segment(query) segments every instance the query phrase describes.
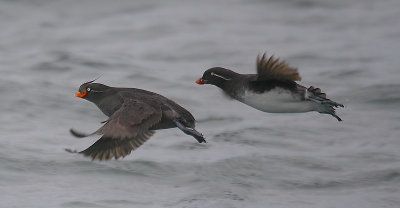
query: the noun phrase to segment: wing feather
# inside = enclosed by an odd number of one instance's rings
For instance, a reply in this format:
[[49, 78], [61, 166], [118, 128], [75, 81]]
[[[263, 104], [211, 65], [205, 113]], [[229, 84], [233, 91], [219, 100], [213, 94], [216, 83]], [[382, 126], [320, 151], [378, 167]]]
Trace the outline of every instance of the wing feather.
[[139, 147], [151, 137], [155, 132], [149, 129], [161, 120], [162, 114], [161, 108], [156, 108], [138, 100], [132, 100], [132, 99], [124, 102], [120, 109], [113, 114], [100, 129], [94, 133], [104, 135], [92, 145], [86, 149], [80, 152], [86, 156], [90, 157], [94, 160], [108, 160], [113, 158], [117, 159], [129, 155], [132, 151]]
[[300, 81], [301, 77], [298, 72], [297, 69], [290, 66], [284, 61], [280, 61], [280, 59], [276, 58], [272, 55], [267, 59], [266, 53], [265, 52], [262, 56], [258, 55], [257, 58], [257, 80], [270, 80], [272, 79], [286, 81]]

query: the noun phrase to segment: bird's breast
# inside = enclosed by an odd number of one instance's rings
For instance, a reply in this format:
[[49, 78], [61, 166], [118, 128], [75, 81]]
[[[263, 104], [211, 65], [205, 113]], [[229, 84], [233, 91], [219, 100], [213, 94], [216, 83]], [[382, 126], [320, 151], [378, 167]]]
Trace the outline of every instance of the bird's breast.
[[308, 101], [301, 99], [302, 95], [283, 88], [274, 88], [274, 89], [260, 93], [255, 92], [250, 90], [246, 90], [238, 99], [240, 101], [259, 110], [266, 112], [277, 113], [291, 113], [312, 111], [314, 107], [312, 103]]
[[123, 103], [122, 99], [111, 97], [109, 98], [105, 98], [100, 101], [101, 102], [96, 103], [96, 104], [101, 111], [106, 115], [109, 117], [113, 114], [121, 107]]

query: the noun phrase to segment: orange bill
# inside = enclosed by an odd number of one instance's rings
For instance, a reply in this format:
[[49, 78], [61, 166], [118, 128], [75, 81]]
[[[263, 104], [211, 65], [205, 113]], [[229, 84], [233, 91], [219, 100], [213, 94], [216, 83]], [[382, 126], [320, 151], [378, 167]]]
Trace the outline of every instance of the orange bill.
[[205, 84], [204, 80], [202, 78], [198, 78], [195, 82], [200, 85], [201, 85]]
[[80, 91], [78, 91], [75, 93], [76, 97], [80, 97], [81, 98], [86, 96], [87, 92], [86, 90], [81, 93]]

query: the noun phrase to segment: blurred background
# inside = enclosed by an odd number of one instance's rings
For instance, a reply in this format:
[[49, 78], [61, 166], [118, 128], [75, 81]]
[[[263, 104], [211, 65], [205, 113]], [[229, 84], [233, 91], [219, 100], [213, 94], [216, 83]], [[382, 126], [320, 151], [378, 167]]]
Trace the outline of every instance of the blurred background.
[[[400, 194], [400, 1], [396, 0], [209, 0], [197, 1], [163, 0], [113, 1], [0, 0], [0, 207], [175, 207], [261, 208], [270, 207], [400, 207]], [[106, 118], [94, 104], [74, 97], [74, 93], [82, 83], [100, 76], [99, 82], [112, 86], [141, 88], [157, 92], [175, 101], [191, 111], [198, 121], [196, 129], [206, 136], [208, 144], [200, 144], [177, 129], [159, 130], [147, 143], [127, 157], [119, 161], [93, 162], [88, 158], [64, 152], [64, 148], [83, 150], [99, 138], [76, 139], [69, 134], [69, 127], [89, 133], [96, 130]], [[314, 112], [299, 114], [273, 114], [260, 112], [236, 101], [226, 99], [216, 86], [197, 86], [194, 82], [207, 69], [214, 66], [230, 68], [241, 73], [254, 73], [256, 56], [265, 51], [287, 60], [293, 66], [298, 67], [303, 79], [299, 84], [319, 87], [333, 100], [347, 106], [337, 112], [344, 121], [340, 123], [333, 117]]]

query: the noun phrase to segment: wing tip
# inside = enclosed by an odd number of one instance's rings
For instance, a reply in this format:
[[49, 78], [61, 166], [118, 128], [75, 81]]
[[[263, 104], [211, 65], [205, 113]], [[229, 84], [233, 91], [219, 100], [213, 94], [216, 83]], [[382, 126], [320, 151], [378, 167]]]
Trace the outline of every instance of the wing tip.
[[69, 153], [80, 153], [76, 150], [74, 150], [69, 148], [65, 148], [64, 150]]
[[[91, 146], [80, 152], [74, 151], [74, 153], [78, 153], [82, 154], [86, 157], [89, 157], [93, 160], [104, 161], [113, 159], [118, 160], [119, 158], [123, 158], [127, 156], [132, 153], [132, 151], [138, 148], [146, 142], [155, 132], [154, 130], [145, 130], [147, 131], [142, 131], [134, 138], [127, 138], [120, 140], [115, 138], [105, 137], [104, 136], [98, 140], [93, 144]], [[112, 143], [106, 143], [110, 141]]]
[[84, 133], [77, 131], [72, 128], [69, 130], [72, 135], [78, 138], [81, 138], [89, 136], [89, 134]]

